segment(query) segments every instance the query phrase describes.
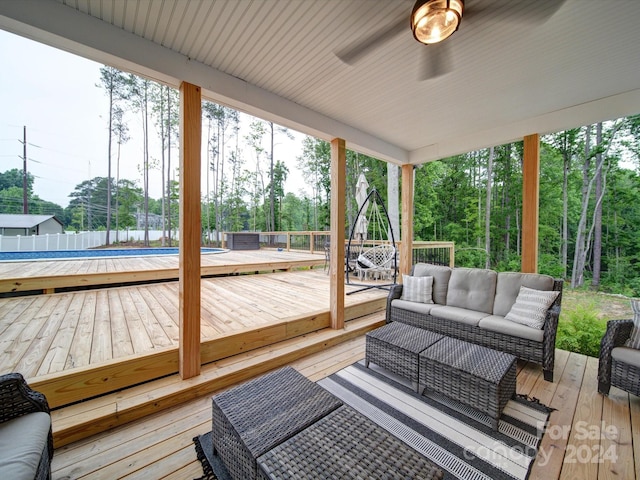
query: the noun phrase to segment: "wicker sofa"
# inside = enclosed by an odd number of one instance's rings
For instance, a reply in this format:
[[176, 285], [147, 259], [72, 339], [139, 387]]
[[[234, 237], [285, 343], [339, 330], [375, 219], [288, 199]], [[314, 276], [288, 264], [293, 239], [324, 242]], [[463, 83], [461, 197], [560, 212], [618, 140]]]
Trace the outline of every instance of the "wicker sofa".
[[27, 384], [20, 373], [11, 373], [0, 376], [0, 478], [7, 479], [51, 479], [51, 461], [53, 454], [53, 441], [49, 408], [46, 398], [41, 394], [32, 390]]
[[[553, 381], [556, 333], [560, 311], [563, 282], [546, 275], [495, 271], [482, 269], [454, 268], [422, 263], [413, 266], [410, 278], [405, 278], [403, 282], [414, 281], [418, 277], [432, 277], [430, 297], [426, 302], [407, 300], [403, 294], [404, 285], [400, 284], [392, 287], [387, 300], [386, 323], [397, 321], [512, 354], [521, 359], [542, 365], [545, 380]], [[543, 327], [539, 328], [512, 321], [512, 309], [516, 308], [515, 303], [522, 307], [521, 286], [523, 291], [530, 289], [545, 296], [555, 298], [546, 310], [537, 314]]]

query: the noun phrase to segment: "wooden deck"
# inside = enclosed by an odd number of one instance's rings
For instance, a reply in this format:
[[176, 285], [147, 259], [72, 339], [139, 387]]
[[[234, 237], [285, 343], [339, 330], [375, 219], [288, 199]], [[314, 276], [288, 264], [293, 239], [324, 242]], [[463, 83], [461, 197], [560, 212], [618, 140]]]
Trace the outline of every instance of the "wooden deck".
[[[16, 293], [42, 290], [52, 293], [57, 289], [95, 286], [178, 279], [179, 255], [162, 255], [158, 256], [123, 257], [57, 260], [0, 262], [0, 293]], [[275, 270], [289, 270], [295, 268], [323, 265], [325, 261], [323, 253], [309, 253], [263, 249], [254, 251], [227, 251], [223, 253], [201, 255], [201, 276], [223, 275]]]
[[[0, 359], [0, 371], [17, 371], [46, 393], [52, 406], [62, 405], [177, 372], [179, 332], [178, 301], [178, 282], [163, 283], [0, 299], [0, 343], [3, 353]], [[204, 363], [325, 328], [329, 325], [329, 276], [320, 269], [252, 275], [227, 276], [202, 279], [201, 329], [202, 359]], [[347, 319], [360, 317], [385, 308], [387, 291], [372, 289], [345, 297], [345, 315]], [[346, 291], [353, 291], [357, 287], [347, 286]]]
[[[640, 479], [640, 438], [640, 399], [613, 388], [610, 397], [601, 396], [596, 389], [597, 359], [558, 350], [556, 358], [555, 383], [544, 382], [541, 367], [521, 363], [518, 367], [517, 392], [536, 398], [557, 410], [553, 412], [536, 461], [531, 473], [530, 479]], [[165, 411], [57, 449], [53, 461], [53, 478], [132, 479], [164, 478], [169, 479], [196, 478], [202, 474], [192, 442], [194, 436], [207, 432], [211, 427], [210, 395], [208, 394]], [[314, 381], [324, 377], [364, 357], [364, 335], [292, 362], [293, 366]]]

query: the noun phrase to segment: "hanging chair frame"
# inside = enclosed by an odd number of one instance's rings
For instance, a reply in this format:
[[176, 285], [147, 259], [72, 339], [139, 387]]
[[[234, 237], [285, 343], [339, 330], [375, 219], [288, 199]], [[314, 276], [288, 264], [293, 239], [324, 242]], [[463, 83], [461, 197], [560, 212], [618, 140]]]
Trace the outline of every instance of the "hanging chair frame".
[[[354, 222], [352, 226], [347, 247], [345, 263], [346, 273], [346, 283], [352, 285], [361, 286], [364, 288], [347, 293], [347, 295], [375, 288], [384, 289], [388, 289], [397, 283], [397, 249], [393, 229], [387, 209], [382, 198], [375, 187], [368, 193], [366, 198], [361, 204]], [[353, 238], [365, 207], [369, 208], [369, 201], [372, 201], [372, 214], [380, 217], [380, 213], [378, 209], [381, 206], [387, 222], [387, 238], [390, 238], [390, 244], [393, 248], [392, 264], [391, 269], [393, 273], [393, 283], [387, 284], [369, 284], [355, 283], [351, 282], [349, 276], [350, 270], [357, 268], [351, 267], [350, 262], [352, 258], [352, 249], [355, 241], [356, 245], [358, 240]], [[364, 238], [360, 239], [358, 255], [354, 261], [363, 253], [363, 247], [365, 242]], [[368, 230], [370, 222], [367, 218], [366, 227]]]

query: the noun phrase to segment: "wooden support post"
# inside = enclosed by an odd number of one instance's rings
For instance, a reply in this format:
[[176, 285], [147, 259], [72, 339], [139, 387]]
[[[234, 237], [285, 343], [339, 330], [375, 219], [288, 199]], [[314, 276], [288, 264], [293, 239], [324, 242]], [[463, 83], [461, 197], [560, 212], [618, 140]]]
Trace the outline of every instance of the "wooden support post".
[[331, 141], [331, 203], [330, 220], [331, 230], [330, 253], [330, 303], [331, 325], [333, 329], [344, 329], [345, 277], [345, 204], [346, 182], [346, 149], [344, 140], [337, 138]]
[[179, 188], [180, 193], [179, 238], [179, 366], [181, 379], [186, 379], [199, 375], [201, 366], [200, 355], [200, 313], [201, 308], [200, 289], [201, 205], [201, 178], [201, 91], [200, 87], [184, 82], [180, 85], [180, 165]]
[[522, 254], [521, 269], [523, 273], [537, 273], [538, 267], [538, 234], [539, 212], [539, 183], [540, 161], [540, 143], [538, 134], [533, 134], [524, 137], [523, 160], [523, 184], [522, 241]]
[[401, 201], [402, 205], [401, 220], [401, 230], [402, 240], [400, 252], [400, 275], [410, 273], [412, 267], [413, 259], [412, 255], [413, 249], [413, 224], [414, 202], [414, 166], [410, 164], [404, 164], [402, 167], [402, 184]]

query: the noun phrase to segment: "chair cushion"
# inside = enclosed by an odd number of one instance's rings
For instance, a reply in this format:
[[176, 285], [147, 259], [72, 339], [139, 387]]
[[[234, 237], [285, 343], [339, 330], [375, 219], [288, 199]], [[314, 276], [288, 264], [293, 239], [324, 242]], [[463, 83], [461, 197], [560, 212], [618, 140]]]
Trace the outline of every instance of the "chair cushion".
[[418, 277], [402, 274], [403, 282], [403, 286], [401, 299], [411, 302], [428, 303], [433, 303], [432, 296], [433, 277], [429, 276], [420, 276]]
[[629, 339], [626, 340], [625, 346], [636, 349], [640, 349], [640, 300], [631, 300], [631, 306], [634, 313], [633, 322], [634, 325]]
[[433, 277], [432, 296], [434, 303], [442, 305], [446, 305], [448, 285], [452, 270], [450, 267], [443, 266], [424, 263], [418, 263], [413, 266], [412, 275], [415, 276], [429, 276]]
[[496, 291], [493, 309], [493, 315], [506, 316], [513, 306], [519, 293], [521, 285], [534, 289], [551, 291], [554, 285], [554, 281], [553, 277], [546, 275], [530, 273], [506, 272], [498, 272], [497, 277]]
[[35, 412], [15, 418], [6, 422], [0, 423], [0, 478], [16, 480], [27, 479], [31, 480], [35, 477], [42, 453], [47, 444], [48, 436], [51, 426], [51, 420], [49, 414], [42, 412]]
[[412, 302], [399, 299], [394, 299], [391, 303], [392, 308], [399, 308], [422, 314], [428, 315], [433, 307], [438, 305], [431, 303], [426, 303]]
[[520, 291], [513, 306], [504, 319], [534, 328], [543, 329], [547, 311], [560, 293], [556, 291], [547, 291], [532, 289], [521, 285]]
[[480, 320], [479, 325], [480, 328], [505, 334], [533, 341], [542, 342], [544, 338], [544, 330], [534, 328], [507, 320], [504, 317], [496, 315], [491, 315]]
[[446, 303], [447, 306], [455, 307], [492, 314], [496, 285], [497, 274], [494, 270], [463, 268], [457, 268], [452, 271], [449, 282]]
[[488, 313], [456, 307], [446, 306], [435, 306], [430, 313], [432, 316], [440, 318], [444, 321], [454, 321], [474, 326], [477, 326], [482, 318], [486, 317]]
[[612, 358], [619, 362], [628, 364], [638, 368], [640, 368], [640, 350], [632, 348], [626, 347], [617, 347], [612, 349], [611, 354]]
[[375, 268], [376, 266], [371, 260], [362, 254], [358, 256], [357, 261], [360, 267], [365, 268]]

